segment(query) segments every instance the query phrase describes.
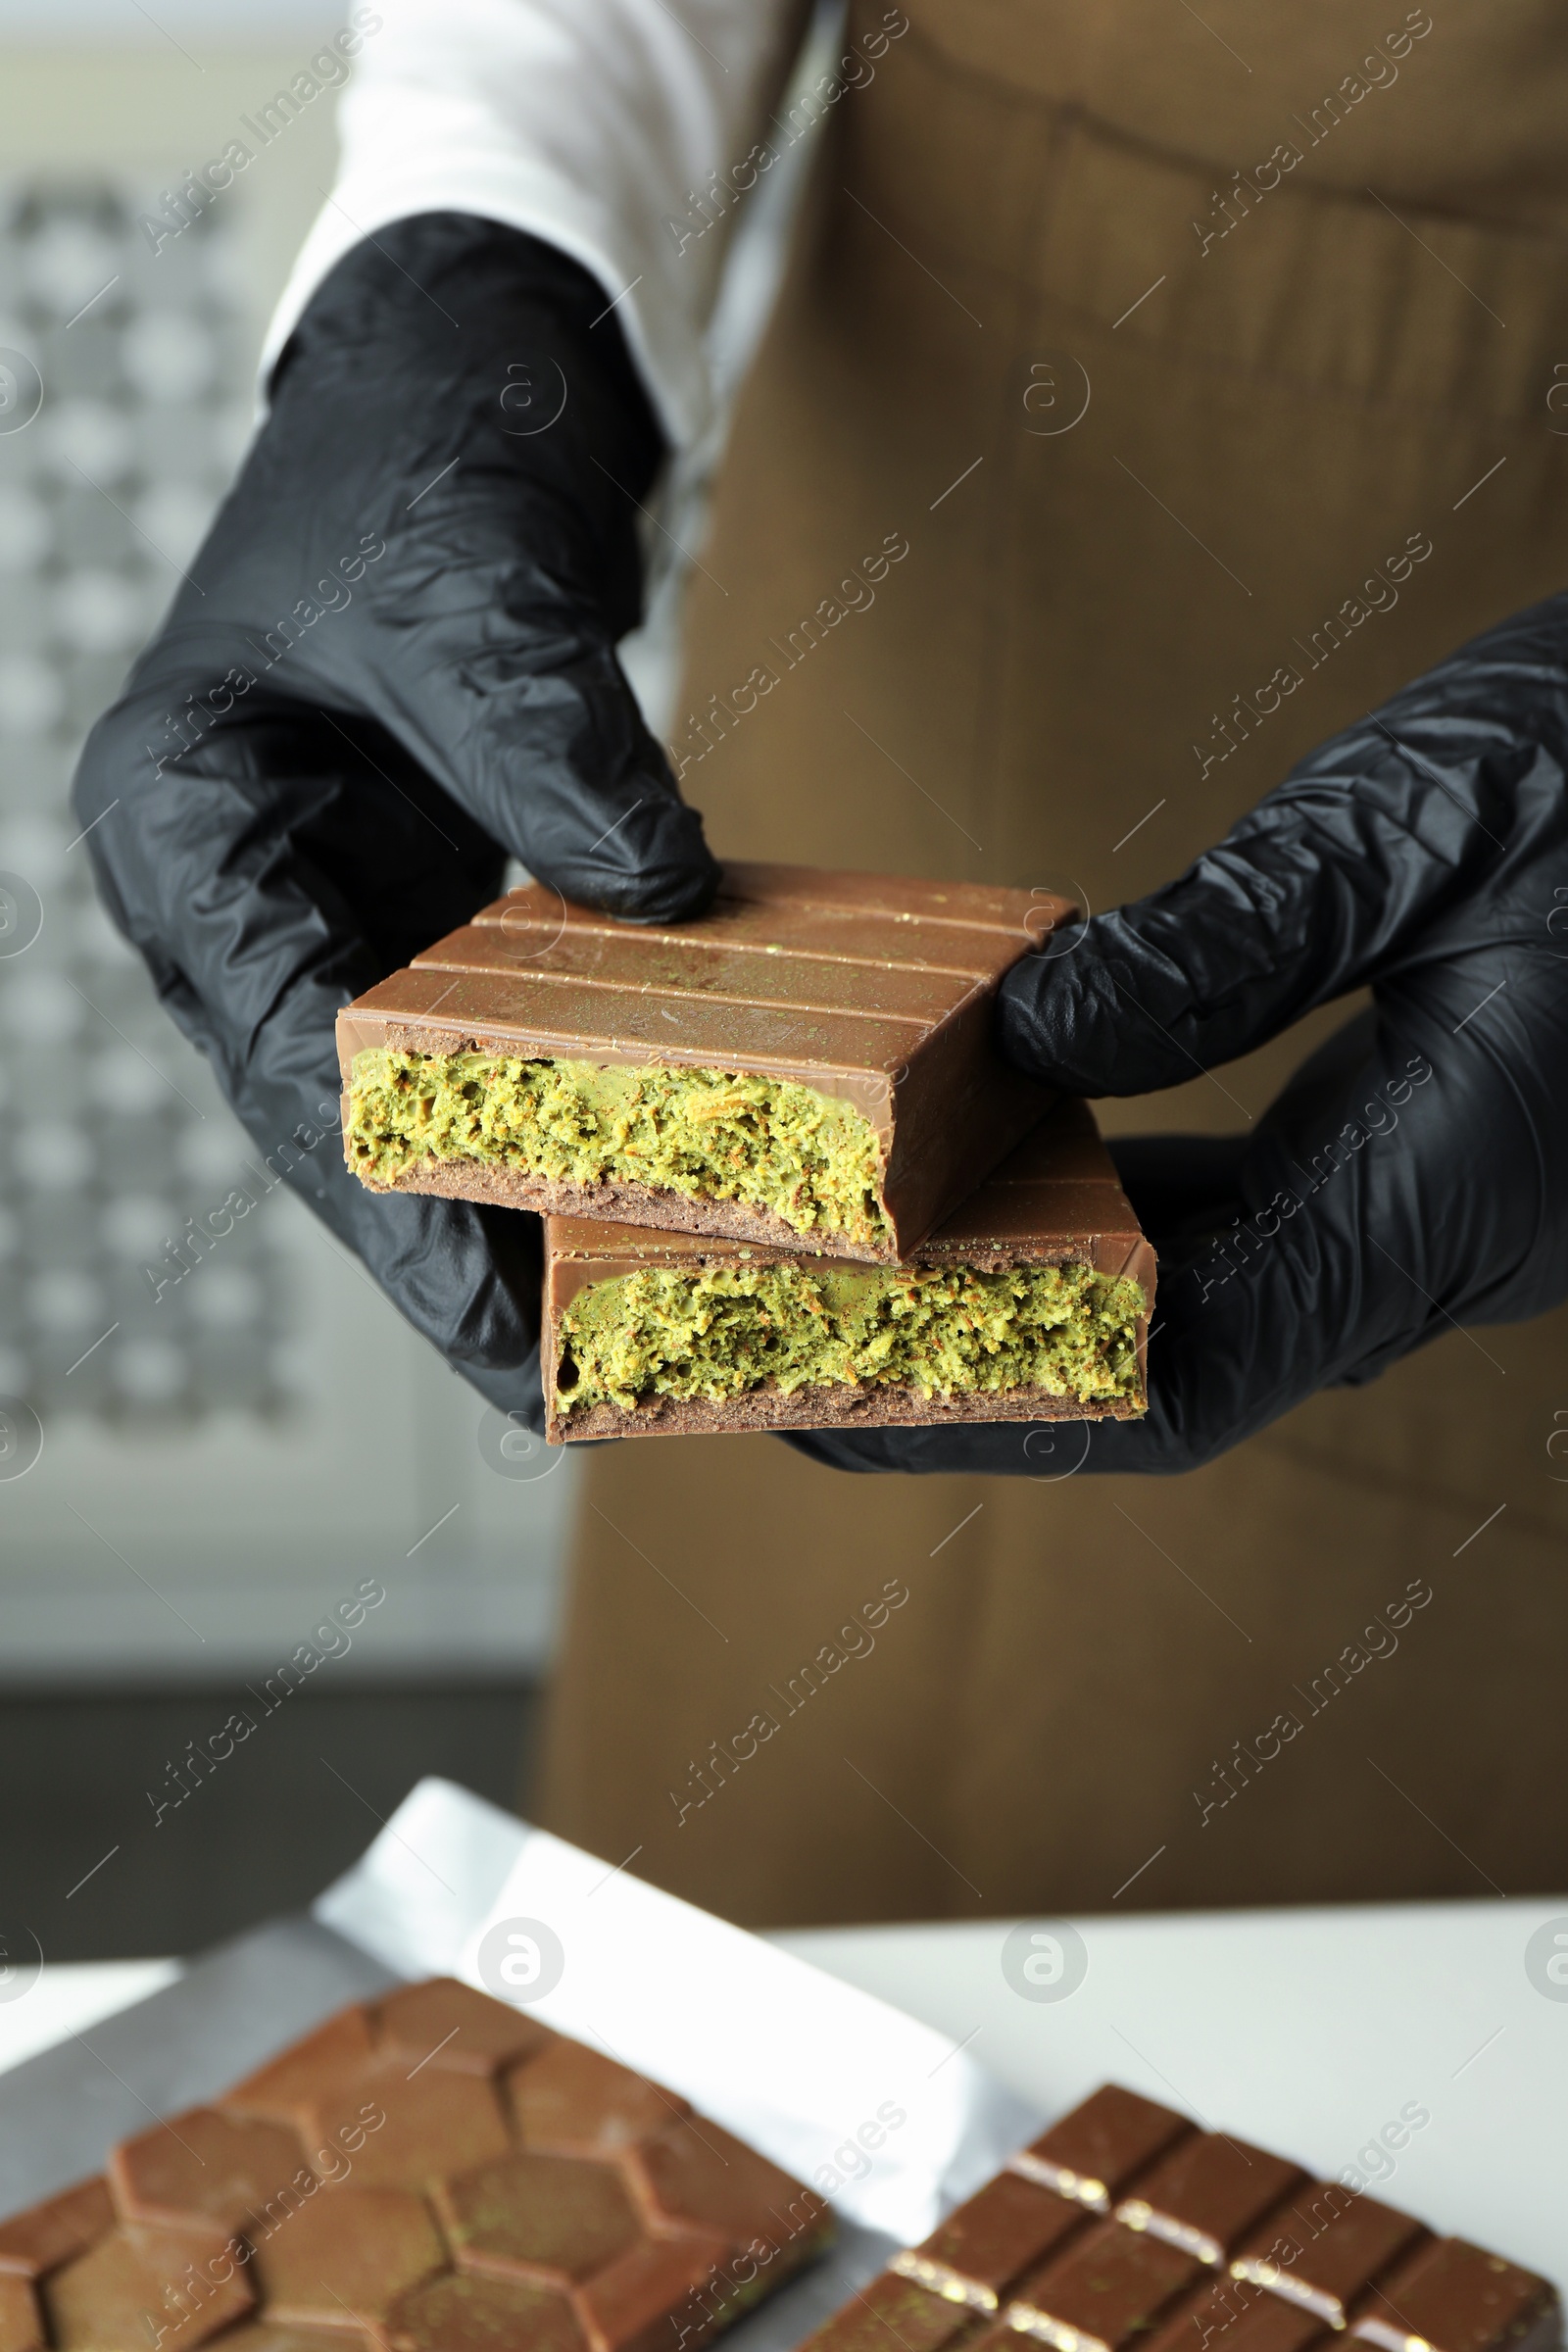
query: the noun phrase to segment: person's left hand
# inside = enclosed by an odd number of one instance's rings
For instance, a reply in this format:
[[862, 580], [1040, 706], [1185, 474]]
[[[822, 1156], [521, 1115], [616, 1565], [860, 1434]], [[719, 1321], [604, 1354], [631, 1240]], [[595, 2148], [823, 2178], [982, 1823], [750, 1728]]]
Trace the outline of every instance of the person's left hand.
[[[1089, 923], [1075, 955], [1025, 958], [1004, 981], [998, 1016], [1003, 1047], [1012, 1063], [1074, 1094], [1131, 1096], [1171, 1086], [1258, 1047], [1315, 1006], [1370, 984], [1375, 1004], [1307, 1062], [1254, 1129], [1234, 1138], [1142, 1137], [1113, 1147], [1120, 1172], [1160, 1259], [1146, 1419], [1084, 1425], [1085, 1470], [1177, 1473], [1209, 1461], [1326, 1386], [1366, 1383], [1424, 1342], [1457, 1326], [1528, 1319], [1568, 1298], [1568, 596], [1555, 597], [1475, 641], [1366, 719], [1313, 753], [1220, 844], [1167, 889]], [[798, 1436], [802, 1449], [843, 1468], [1040, 1474], [1040, 1440], [1020, 1423]]]

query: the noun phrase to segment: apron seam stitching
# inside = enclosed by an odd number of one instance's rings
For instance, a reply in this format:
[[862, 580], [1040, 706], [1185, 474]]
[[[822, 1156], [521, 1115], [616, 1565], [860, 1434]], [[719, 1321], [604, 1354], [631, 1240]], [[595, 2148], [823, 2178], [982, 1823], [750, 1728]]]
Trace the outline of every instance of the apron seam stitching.
[[[1087, 141], [1098, 141], [1140, 160], [1200, 179], [1224, 169], [1223, 164], [1200, 154], [1190, 154], [1117, 125], [1075, 97], [1055, 97], [1023, 91], [958, 59], [911, 24], [909, 48], [948, 75], [966, 82], [1014, 111], [1073, 120]], [[1568, 262], [1568, 230], [1492, 220], [1484, 216], [1456, 211], [1394, 191], [1405, 208], [1430, 222], [1473, 230], [1502, 242], [1543, 245]], [[1375, 220], [1378, 208], [1363, 195], [1331, 183], [1307, 179], [1273, 191], [1318, 204], [1339, 207]]]

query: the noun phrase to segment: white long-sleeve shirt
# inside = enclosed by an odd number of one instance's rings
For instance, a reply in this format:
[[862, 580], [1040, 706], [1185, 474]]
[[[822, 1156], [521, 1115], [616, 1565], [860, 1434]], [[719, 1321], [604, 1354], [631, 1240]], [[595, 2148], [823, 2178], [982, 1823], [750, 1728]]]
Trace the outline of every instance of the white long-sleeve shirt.
[[336, 185], [302, 248], [268, 335], [263, 378], [318, 285], [348, 250], [394, 220], [436, 209], [471, 212], [536, 234], [575, 259], [605, 285], [671, 442], [687, 447], [707, 423], [709, 402], [702, 332], [714, 297], [727, 215], [757, 169], [753, 145], [801, 20], [796, 0], [380, 0], [349, 12], [360, 46], [340, 105], [341, 165]]

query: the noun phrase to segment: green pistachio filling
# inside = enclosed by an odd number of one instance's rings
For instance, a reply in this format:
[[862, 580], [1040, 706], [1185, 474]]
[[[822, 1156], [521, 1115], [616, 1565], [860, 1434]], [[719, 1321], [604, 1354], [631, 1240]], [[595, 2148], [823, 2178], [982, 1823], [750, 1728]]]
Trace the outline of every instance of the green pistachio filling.
[[683, 1271], [650, 1267], [584, 1287], [564, 1312], [556, 1397], [562, 1413], [607, 1401], [626, 1411], [656, 1397], [722, 1403], [767, 1383], [787, 1396], [806, 1387], [911, 1386], [927, 1396], [1039, 1388], [1085, 1405], [1139, 1396], [1135, 1323], [1146, 1307], [1141, 1285], [1077, 1264], [984, 1271], [965, 1267], [841, 1270], [788, 1261]]
[[552, 1180], [587, 1186], [617, 1179], [671, 1191], [699, 1200], [731, 1200], [771, 1211], [797, 1233], [830, 1231], [864, 1247], [881, 1247], [889, 1230], [878, 1200], [879, 1145], [875, 1128], [854, 1104], [790, 1081], [753, 1074], [654, 1064], [606, 1067], [571, 1060], [521, 1058], [472, 1051], [445, 1056], [373, 1047], [354, 1056], [348, 1135], [353, 1163], [362, 1174], [390, 1185], [426, 1156], [500, 1166]]

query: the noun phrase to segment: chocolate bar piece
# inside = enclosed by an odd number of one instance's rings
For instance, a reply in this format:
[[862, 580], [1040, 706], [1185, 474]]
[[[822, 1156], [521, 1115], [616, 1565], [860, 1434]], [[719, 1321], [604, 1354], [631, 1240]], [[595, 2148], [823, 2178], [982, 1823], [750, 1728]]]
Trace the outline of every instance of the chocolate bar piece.
[[1426, 2232], [1421, 2224], [1337, 2182], [1309, 2183], [1245, 2241], [1231, 2265], [1234, 2277], [1257, 2282], [1340, 2329], [1346, 2327], [1350, 2309]]
[[763, 864], [730, 864], [710, 912], [678, 926], [637, 927], [569, 904], [543, 885], [514, 891], [345, 1008], [338, 1025], [347, 1163], [371, 1190], [404, 1190], [882, 1261], [904, 1258], [1039, 1119], [1051, 1094], [1002, 1061], [991, 1039], [995, 993], [1004, 973], [1075, 911], [1054, 895]]
[[1174, 2305], [1163, 2322], [1139, 2352], [1201, 2352], [1201, 2346], [1216, 2346], [1216, 2352], [1320, 2352], [1343, 2339], [1325, 2332], [1321, 2321], [1285, 2302], [1260, 2287], [1226, 2276], [1197, 2288]]
[[1145, 1359], [1155, 1265], [1085, 1102], [1062, 1099], [995, 1173], [900, 1267], [858, 1265], [740, 1244], [554, 1216], [548, 1219], [543, 1362], [550, 1443], [613, 1436], [952, 1421], [1130, 1418], [1145, 1410]]
[[1274, 2210], [1307, 2177], [1298, 2166], [1216, 2132], [1188, 2134], [1139, 2181], [1138, 2192], [1115, 2207], [1115, 2219], [1131, 2229], [1150, 2232], [1214, 2266], [1224, 2261], [1225, 2253], [1260, 2217]]
[[[813, 2352], [960, 2352], [990, 2340], [985, 2322], [977, 2318], [973, 2308], [940, 2290], [933, 2292], [891, 2267], [837, 2312], [808, 2340]], [[1017, 2340], [1008, 2337], [1009, 2352]]]
[[42, 2316], [31, 2286], [25, 2278], [13, 2275], [0, 2275], [0, 2352], [38, 2352], [44, 2341]]
[[[225, 2352], [654, 2352], [701, 2344], [818, 2252], [832, 2230], [823, 2200], [656, 2084], [460, 1984], [437, 1979], [341, 2012], [213, 2102], [141, 2132], [110, 2152], [107, 2179], [83, 2182], [0, 2225], [0, 2352], [126, 2352], [145, 2341], [183, 2351], [212, 2341]], [[910, 2352], [937, 2352], [946, 2330], [927, 2328]]]
[[1554, 2352], [1560, 2340], [1560, 2316], [1555, 2295], [1548, 2283], [1513, 2264], [1455, 2238], [1430, 2241], [1381, 2287], [1374, 2289], [1351, 2326], [1350, 2338], [1382, 2348], [1380, 2352], [1408, 2352], [1415, 2343], [1425, 2352], [1486, 2352], [1504, 2343], [1510, 2352]]
[[56, 2194], [45, 2202], [0, 2223], [0, 2275], [13, 2274], [31, 2280], [58, 2267], [86, 2249], [115, 2226], [116, 2209], [103, 2180], [91, 2179]]
[[1044, 2133], [916, 2247], [895, 2255], [881, 2280], [820, 2328], [802, 2352], [887, 2352], [890, 2334], [912, 2352], [1329, 2352], [1333, 2345], [1363, 2343], [1387, 2352], [1563, 2352], [1559, 2294], [1545, 2279], [1456, 2239], [1434, 2239], [1419, 2222], [1337, 2183], [1314, 2182], [1294, 2163], [1194, 2125], [1175, 2110], [1108, 2084]]
[[1086, 2235], [1026, 2278], [1006, 2312], [1007, 2325], [1017, 2333], [1054, 2347], [1082, 2346], [1085, 2352], [1123, 2352], [1123, 2347], [1141, 2343], [1151, 2327], [1200, 2272], [1197, 2259], [1163, 2242], [1106, 2221], [1092, 2226]]
[[1103, 2086], [1010, 2161], [1012, 2171], [1100, 2214], [1109, 2213], [1114, 2198], [1155, 2158], [1177, 2141], [1193, 2136], [1193, 2124], [1174, 2111], [1114, 2084]]
[[1006, 2292], [1052, 2250], [1084, 2226], [1086, 2217], [1059, 2199], [1043, 2200], [1034, 2184], [1004, 2171], [958, 2208], [918, 2248], [898, 2253], [890, 2264], [890, 2271], [950, 2300], [988, 2314], [997, 2312]]
[[46, 2322], [42, 2341], [68, 2352], [112, 2352], [139, 2341], [188, 2351], [253, 2311], [253, 2283], [228, 2251], [231, 2241], [220, 2229], [165, 2229], [122, 2221], [86, 2252], [40, 2281], [36, 2290]]

